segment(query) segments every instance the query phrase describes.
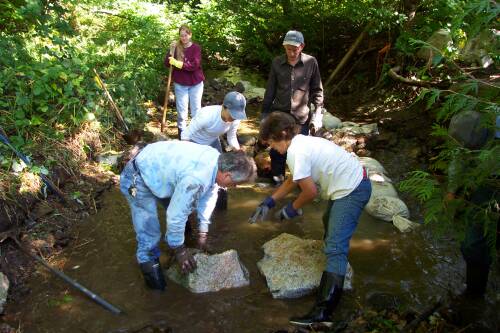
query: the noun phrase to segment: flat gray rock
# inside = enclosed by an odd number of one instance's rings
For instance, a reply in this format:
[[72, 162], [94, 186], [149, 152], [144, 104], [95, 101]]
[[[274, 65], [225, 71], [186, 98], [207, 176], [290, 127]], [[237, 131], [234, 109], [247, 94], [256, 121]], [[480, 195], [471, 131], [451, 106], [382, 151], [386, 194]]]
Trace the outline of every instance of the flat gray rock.
[[[260, 271], [266, 278], [268, 287], [274, 298], [297, 298], [312, 293], [319, 285], [322, 273], [326, 265], [326, 258], [323, 251], [323, 241], [303, 239], [289, 234], [284, 233], [279, 236], [267, 242], [262, 246], [264, 251], [264, 258], [260, 260], [257, 264]], [[352, 289], [352, 269], [349, 264], [344, 284], [344, 289], [348, 290]]]
[[240, 261], [236, 250], [229, 250], [222, 253], [213, 255], [208, 255], [204, 253], [199, 253], [193, 254], [197, 264], [197, 269], [192, 273], [183, 275], [179, 269], [179, 265], [175, 264], [170, 267], [167, 272], [167, 276], [173, 281], [182, 285], [194, 293], [214, 292], [223, 289], [235, 288], [249, 285], [249, 275], [248, 271]]

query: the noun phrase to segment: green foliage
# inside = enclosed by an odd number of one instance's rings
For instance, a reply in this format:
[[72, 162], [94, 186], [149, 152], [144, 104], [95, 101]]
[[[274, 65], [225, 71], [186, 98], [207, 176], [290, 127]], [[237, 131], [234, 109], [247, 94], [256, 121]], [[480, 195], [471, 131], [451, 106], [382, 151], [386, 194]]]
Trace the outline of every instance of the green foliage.
[[[491, 138], [485, 146], [478, 150], [470, 150], [461, 146], [456, 140], [448, 135], [448, 124], [453, 115], [466, 111], [475, 111], [481, 113], [484, 119], [482, 125], [494, 133], [496, 117], [500, 116], [500, 110], [497, 103], [500, 95], [500, 88], [483, 80], [479, 80], [464, 71], [455, 61], [458, 57], [466, 39], [472, 39], [479, 33], [496, 27], [495, 19], [498, 15], [500, 7], [494, 2], [481, 0], [471, 1], [443, 0], [439, 1], [423, 1], [418, 11], [425, 11], [425, 15], [417, 16], [410, 31], [402, 33], [398, 39], [397, 46], [400, 51], [411, 56], [421, 47], [425, 46], [432, 49], [435, 55], [432, 61], [432, 76], [445, 78], [454, 83], [449, 89], [423, 89], [417, 100], [424, 100], [431, 115], [435, 117], [432, 133], [441, 143], [436, 156], [431, 159], [429, 171], [414, 171], [400, 185], [400, 189], [414, 195], [424, 206], [424, 221], [436, 228], [439, 233], [455, 233], [459, 236], [463, 236], [463, 232], [471, 223], [479, 223], [488, 237], [491, 245], [496, 241], [496, 226], [498, 219], [498, 197], [485, 197], [478, 201], [478, 194], [492, 188], [498, 191], [499, 186], [497, 178], [500, 167], [500, 146], [497, 140]], [[442, 51], [423, 41], [428, 39], [432, 33], [440, 29], [446, 29], [455, 43]], [[429, 69], [423, 64], [421, 69], [414, 69], [421, 80], [430, 80]]]
[[261, 0], [244, 2], [239, 0], [205, 0], [185, 2], [172, 0], [178, 10], [189, 11], [188, 16], [197, 40], [201, 42], [205, 49], [209, 59], [222, 59], [229, 61], [268, 66], [274, 56], [283, 53], [281, 41], [288, 30], [295, 29], [303, 31], [308, 52], [319, 57], [326, 57], [326, 52], [337, 48], [339, 35], [344, 34], [351, 35], [363, 29], [370, 23], [370, 33], [375, 33], [401, 25], [407, 18], [397, 10], [401, 2], [392, 0], [375, 1], [369, 0], [354, 2], [321, 2], [314, 0], [299, 1], [281, 0]]
[[[495, 129], [495, 120], [500, 114], [498, 107], [495, 103], [476, 97], [479, 93], [477, 82], [463, 84], [461, 92], [448, 91], [446, 96], [441, 100], [438, 98], [444, 91], [428, 90], [422, 93], [423, 98], [427, 98], [428, 107], [435, 106], [436, 123], [433, 127], [432, 135], [438, 137], [443, 144], [439, 147], [439, 154], [431, 160], [430, 169], [437, 174], [432, 174], [422, 171], [413, 171], [400, 185], [400, 189], [414, 195], [424, 206], [424, 221], [434, 227], [438, 234], [448, 233], [455, 233], [461, 238], [466, 227], [473, 223], [480, 223], [491, 245], [496, 242], [496, 226], [499, 216], [498, 207], [500, 203], [498, 196], [487, 197], [477, 200], [479, 193], [487, 193], [488, 189], [493, 189], [498, 192], [500, 185], [497, 179], [500, 168], [500, 145], [497, 139], [490, 138], [487, 144], [478, 150], [471, 150], [463, 147], [452, 137], [448, 135], [448, 131], [445, 125], [452, 116], [457, 113], [472, 110], [483, 113], [485, 120], [482, 125], [493, 133]], [[449, 198], [449, 193], [454, 193], [453, 199]]]

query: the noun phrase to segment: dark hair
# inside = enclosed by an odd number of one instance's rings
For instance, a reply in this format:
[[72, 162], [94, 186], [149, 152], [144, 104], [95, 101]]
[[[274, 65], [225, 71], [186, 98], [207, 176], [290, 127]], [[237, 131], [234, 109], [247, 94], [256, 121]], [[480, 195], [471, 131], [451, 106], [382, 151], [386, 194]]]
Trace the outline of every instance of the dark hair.
[[300, 127], [293, 116], [287, 113], [277, 111], [273, 112], [262, 121], [260, 126], [259, 137], [260, 140], [265, 142], [271, 139], [275, 141], [290, 140], [296, 135], [300, 132]]
[[218, 167], [221, 172], [230, 172], [232, 180], [237, 183], [246, 182], [253, 182], [256, 177], [256, 171], [257, 169], [254, 160], [246, 155], [244, 151], [234, 151], [220, 154], [218, 160]]

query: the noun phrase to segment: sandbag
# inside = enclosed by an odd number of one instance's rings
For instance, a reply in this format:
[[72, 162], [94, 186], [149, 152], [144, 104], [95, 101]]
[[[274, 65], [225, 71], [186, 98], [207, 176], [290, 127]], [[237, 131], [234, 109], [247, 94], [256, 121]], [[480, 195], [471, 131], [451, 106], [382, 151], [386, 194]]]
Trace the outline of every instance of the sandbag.
[[358, 158], [361, 164], [366, 168], [369, 173], [371, 172], [383, 174], [386, 174], [386, 171], [380, 162], [379, 163], [376, 159], [369, 157], [360, 157]]
[[342, 121], [338, 118], [334, 116], [328, 112], [325, 112], [323, 116], [322, 123], [323, 127], [327, 129], [328, 130], [339, 128], [342, 126]]
[[372, 193], [370, 200], [366, 206], [365, 209], [370, 215], [374, 217], [388, 222], [392, 222], [394, 216], [400, 216], [405, 218], [409, 218], [409, 209], [403, 201], [397, 197], [387, 196], [378, 196], [374, 197]]

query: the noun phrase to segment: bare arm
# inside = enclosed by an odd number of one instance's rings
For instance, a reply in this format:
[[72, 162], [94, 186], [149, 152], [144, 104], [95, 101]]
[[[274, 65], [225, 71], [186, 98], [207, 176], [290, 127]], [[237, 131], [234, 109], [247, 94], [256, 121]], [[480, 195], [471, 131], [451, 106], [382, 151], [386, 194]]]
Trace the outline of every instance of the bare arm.
[[286, 196], [289, 193], [294, 190], [297, 186], [297, 184], [290, 178], [292, 177], [288, 177], [283, 183], [271, 196], [275, 201], [279, 200]]
[[297, 210], [313, 200], [317, 195], [317, 188], [314, 182], [311, 177], [305, 177], [307, 178], [299, 179], [297, 183], [301, 190], [299, 195], [292, 204], [293, 204], [293, 208]]

